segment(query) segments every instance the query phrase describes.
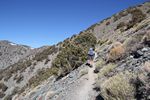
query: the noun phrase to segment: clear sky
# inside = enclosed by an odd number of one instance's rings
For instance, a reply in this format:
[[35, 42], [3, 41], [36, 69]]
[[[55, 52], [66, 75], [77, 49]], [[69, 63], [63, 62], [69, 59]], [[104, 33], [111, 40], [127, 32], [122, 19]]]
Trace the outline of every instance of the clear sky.
[[149, 0], [0, 0], [0, 40], [7, 40], [20, 44], [28, 45], [32, 47], [39, 47], [45, 45], [52, 45], [64, 40], [66, 38], [78, 33], [83, 30], [87, 28], [93, 24], [102, 20], [130, 6], [133, 6], [144, 2]]

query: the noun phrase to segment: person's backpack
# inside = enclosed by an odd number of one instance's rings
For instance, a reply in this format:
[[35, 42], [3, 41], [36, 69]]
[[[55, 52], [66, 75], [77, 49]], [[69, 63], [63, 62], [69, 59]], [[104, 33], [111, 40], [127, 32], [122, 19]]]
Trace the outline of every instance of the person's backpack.
[[93, 48], [90, 48], [88, 52], [88, 56], [89, 55], [93, 56], [95, 54], [93, 50]]

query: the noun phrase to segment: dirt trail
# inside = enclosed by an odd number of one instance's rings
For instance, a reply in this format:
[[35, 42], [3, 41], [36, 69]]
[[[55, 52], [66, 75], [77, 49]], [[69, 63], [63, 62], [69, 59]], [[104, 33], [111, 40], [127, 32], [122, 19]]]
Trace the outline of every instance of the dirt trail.
[[88, 70], [88, 74], [87, 78], [88, 76], [87, 81], [85, 81], [82, 87], [77, 91], [78, 93], [77, 94], [77, 98], [74, 100], [91, 100], [91, 98], [92, 98], [90, 93], [92, 92], [90, 91], [93, 91], [94, 86], [93, 86], [95, 82], [95, 78], [97, 77], [96, 74], [93, 73], [93, 72], [95, 68], [95, 64], [94, 63], [92, 68], [89, 67]]

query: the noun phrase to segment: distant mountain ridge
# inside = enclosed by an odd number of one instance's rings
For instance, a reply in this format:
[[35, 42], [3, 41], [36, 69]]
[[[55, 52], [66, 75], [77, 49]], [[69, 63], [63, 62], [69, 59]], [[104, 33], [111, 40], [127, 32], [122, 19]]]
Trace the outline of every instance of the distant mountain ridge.
[[6, 68], [10, 65], [16, 63], [18, 60], [19, 62], [19, 59], [25, 58], [29, 53], [31, 50], [31, 48], [27, 46], [21, 45], [16, 44], [5, 40], [1, 40], [3, 41], [0, 41], [0, 69], [2, 69]]

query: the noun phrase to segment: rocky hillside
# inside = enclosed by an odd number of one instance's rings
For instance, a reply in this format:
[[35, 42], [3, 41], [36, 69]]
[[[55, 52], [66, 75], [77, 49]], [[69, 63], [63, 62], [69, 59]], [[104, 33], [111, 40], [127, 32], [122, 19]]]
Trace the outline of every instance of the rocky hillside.
[[[5, 45], [1, 44], [0, 45], [3, 51], [0, 55], [3, 57], [1, 67], [6, 66], [5, 69], [1, 69], [0, 73], [0, 98], [6, 100], [73, 100], [150, 100], [150, 74], [149, 76], [150, 70], [150, 1], [135, 7], [131, 7], [116, 14], [111, 17], [93, 25], [86, 30], [82, 31], [77, 35], [73, 35], [72, 37], [65, 40], [61, 42], [56, 45], [44, 47], [37, 49], [32, 50], [28, 47], [25, 46], [16, 48], [17, 45], [13, 45], [7, 42]], [[94, 63], [93, 68], [89, 68], [89, 67], [85, 65], [87, 58], [87, 52], [90, 47], [95, 48], [96, 54]], [[11, 59], [10, 61], [7, 59]]]

